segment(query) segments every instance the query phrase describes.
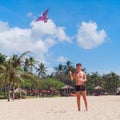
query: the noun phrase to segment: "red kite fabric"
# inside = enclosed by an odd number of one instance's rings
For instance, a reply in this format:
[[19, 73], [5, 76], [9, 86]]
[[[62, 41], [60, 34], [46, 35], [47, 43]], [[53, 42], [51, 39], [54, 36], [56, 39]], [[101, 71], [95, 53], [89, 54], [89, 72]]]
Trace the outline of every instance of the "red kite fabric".
[[35, 22], [40, 21], [45, 21], [43, 22], [47, 23], [48, 17], [47, 18], [48, 10], [49, 9], [45, 10], [43, 14], [41, 15], [43, 16], [38, 17], [35, 21]]

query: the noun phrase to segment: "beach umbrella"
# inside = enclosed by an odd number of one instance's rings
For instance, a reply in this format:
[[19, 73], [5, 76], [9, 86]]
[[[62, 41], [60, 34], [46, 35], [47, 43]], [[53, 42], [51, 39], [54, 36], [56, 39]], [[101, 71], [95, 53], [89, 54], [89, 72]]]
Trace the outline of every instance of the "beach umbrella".
[[14, 90], [14, 93], [22, 93], [27, 94], [27, 92], [21, 88], [18, 88]]
[[104, 89], [100, 86], [97, 86], [93, 89], [97, 90], [101, 90]]
[[60, 89], [64, 90], [64, 94], [68, 96], [71, 90], [75, 90], [74, 89], [73, 87], [69, 85], [66, 85]]
[[94, 88], [96, 97], [97, 96], [101, 95], [101, 93], [103, 89], [101, 86], [97, 86], [95, 87]]
[[65, 85], [65, 86], [60, 89], [75, 89], [73, 87], [69, 85]]
[[120, 87], [117, 88], [117, 93], [120, 93]]
[[46, 93], [47, 91], [46, 90], [42, 90], [42, 93]]

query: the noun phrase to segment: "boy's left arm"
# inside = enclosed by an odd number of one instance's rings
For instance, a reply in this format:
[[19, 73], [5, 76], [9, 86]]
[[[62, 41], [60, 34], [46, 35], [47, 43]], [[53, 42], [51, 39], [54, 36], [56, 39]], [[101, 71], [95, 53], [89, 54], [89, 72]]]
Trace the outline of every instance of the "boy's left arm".
[[83, 74], [83, 81], [86, 82], [87, 80], [86, 74], [84, 72]]

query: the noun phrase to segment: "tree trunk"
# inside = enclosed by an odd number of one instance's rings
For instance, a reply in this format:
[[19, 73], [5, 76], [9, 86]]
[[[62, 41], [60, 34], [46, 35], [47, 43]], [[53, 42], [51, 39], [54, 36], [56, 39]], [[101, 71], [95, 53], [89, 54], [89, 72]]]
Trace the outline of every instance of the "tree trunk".
[[9, 102], [10, 100], [10, 84], [8, 84], [7, 87], [7, 98]]
[[15, 92], [14, 94], [15, 87], [13, 85], [13, 93], [12, 98], [14, 101], [15, 97]]

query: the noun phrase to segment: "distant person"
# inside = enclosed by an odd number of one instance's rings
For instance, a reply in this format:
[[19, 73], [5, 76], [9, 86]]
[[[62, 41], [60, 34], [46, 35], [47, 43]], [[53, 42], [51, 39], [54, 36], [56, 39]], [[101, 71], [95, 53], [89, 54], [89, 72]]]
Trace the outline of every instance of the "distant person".
[[86, 110], [87, 112], [88, 110], [88, 105], [86, 97], [86, 89], [84, 84], [87, 80], [87, 78], [85, 72], [82, 71], [82, 64], [78, 63], [76, 65], [76, 71], [72, 74], [71, 70], [70, 73], [69, 71], [70, 77], [71, 80], [75, 80], [75, 88], [76, 92], [77, 102], [78, 111], [80, 111], [80, 102], [81, 92], [83, 97], [83, 98]]

